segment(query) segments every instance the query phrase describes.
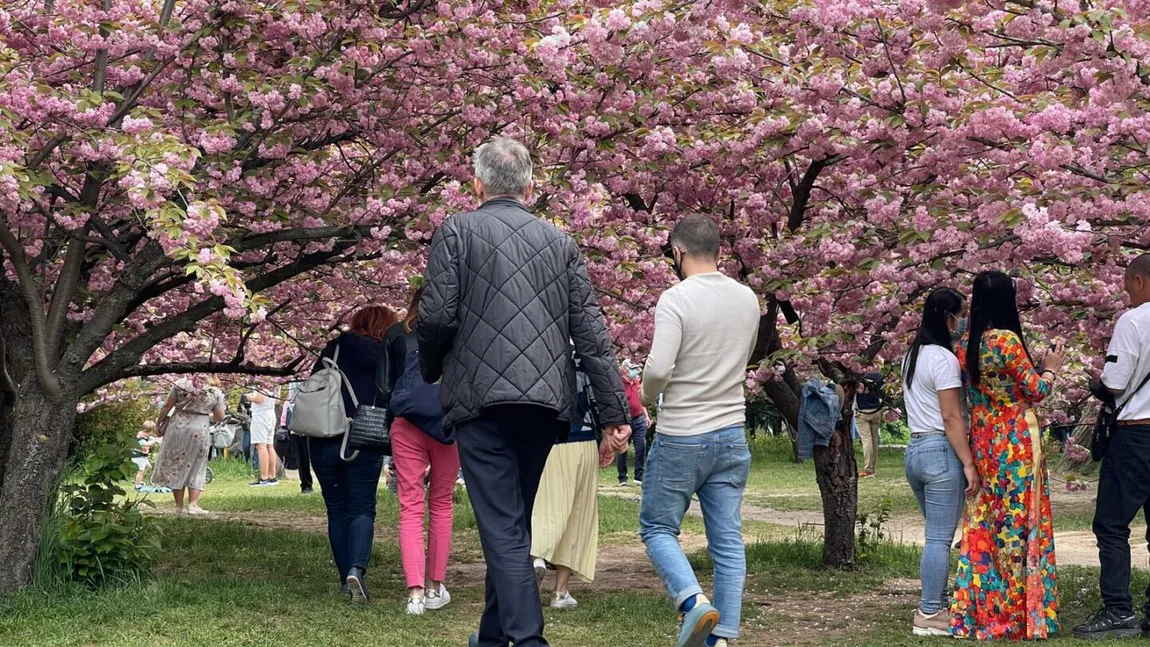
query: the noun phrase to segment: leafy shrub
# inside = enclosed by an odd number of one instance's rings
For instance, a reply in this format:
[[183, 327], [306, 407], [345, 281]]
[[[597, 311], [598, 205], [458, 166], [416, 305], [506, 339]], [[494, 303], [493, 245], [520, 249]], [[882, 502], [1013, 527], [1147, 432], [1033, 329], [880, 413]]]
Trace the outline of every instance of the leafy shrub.
[[881, 545], [890, 541], [886, 527], [890, 520], [893, 501], [888, 497], [883, 499], [878, 510], [871, 512], [859, 512], [857, 520], [858, 532], [857, 536], [856, 559], [860, 562], [865, 562], [872, 558]]
[[69, 460], [73, 468], [79, 468], [89, 456], [128, 433], [135, 434], [145, 420], [153, 418], [158, 413], [154, 404], [144, 397], [133, 397], [120, 401], [98, 405], [77, 415], [74, 427], [73, 438], [69, 451]]
[[157, 530], [153, 522], [141, 513], [142, 500], [127, 498], [121, 484], [132, 478], [136, 470], [131, 460], [131, 451], [137, 445], [133, 428], [120, 431], [112, 440], [95, 448], [84, 460], [79, 469], [79, 478], [63, 485], [59, 524], [59, 538], [55, 548], [60, 563], [73, 580], [92, 588], [118, 585], [138, 580], [147, 574], [158, 555], [160, 546]]

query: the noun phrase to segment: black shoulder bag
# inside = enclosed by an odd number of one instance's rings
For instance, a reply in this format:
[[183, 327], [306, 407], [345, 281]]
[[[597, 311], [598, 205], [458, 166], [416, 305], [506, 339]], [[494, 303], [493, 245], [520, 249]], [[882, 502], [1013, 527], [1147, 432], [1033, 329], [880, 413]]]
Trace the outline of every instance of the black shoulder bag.
[[1091, 447], [1091, 459], [1096, 462], [1101, 461], [1108, 451], [1115, 431], [1118, 424], [1118, 418], [1120, 414], [1133, 398], [1150, 380], [1149, 372], [1136, 389], [1130, 393], [1122, 405], [1118, 406], [1113, 394], [1100, 382], [1092, 386], [1091, 391], [1095, 398], [1100, 400], [1100, 410], [1092, 432]]

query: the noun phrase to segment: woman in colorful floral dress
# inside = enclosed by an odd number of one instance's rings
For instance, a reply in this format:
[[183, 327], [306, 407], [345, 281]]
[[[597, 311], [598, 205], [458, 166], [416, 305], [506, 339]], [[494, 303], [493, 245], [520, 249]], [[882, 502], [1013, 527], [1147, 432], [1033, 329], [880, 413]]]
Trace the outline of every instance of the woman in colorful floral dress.
[[[1040, 427], [1032, 407], [1049, 395], [1065, 356], [1064, 348], [1050, 349], [1036, 370], [1022, 336], [1012, 279], [1001, 272], [983, 272], [976, 277], [972, 294], [970, 336], [958, 353], [971, 405], [971, 446], [983, 486], [965, 514], [951, 628], [956, 638], [974, 637], [978, 639], [1044, 639], [1058, 632], [1056, 570], [1048, 483]], [[968, 352], [971, 347], [980, 349], [976, 356]]]

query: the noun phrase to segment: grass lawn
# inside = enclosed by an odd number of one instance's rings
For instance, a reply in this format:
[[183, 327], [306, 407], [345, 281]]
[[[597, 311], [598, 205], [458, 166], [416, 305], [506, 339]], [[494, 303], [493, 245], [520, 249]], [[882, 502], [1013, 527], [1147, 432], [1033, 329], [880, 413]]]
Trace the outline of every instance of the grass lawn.
[[[339, 595], [327, 545], [322, 497], [300, 495], [293, 482], [274, 488], [248, 489], [249, 472], [240, 464], [214, 463], [215, 478], [202, 502], [215, 515], [202, 518], [174, 517], [169, 497], [154, 495], [165, 550], [152, 579], [114, 590], [89, 592], [69, 587], [32, 588], [0, 601], [0, 647], [145, 647], [199, 645], [218, 647], [283, 647], [287, 645], [462, 646], [477, 620], [482, 602], [482, 563], [474, 517], [464, 493], [457, 495], [455, 548], [448, 581], [454, 600], [448, 609], [416, 619], [403, 616], [404, 591], [396, 541], [397, 504], [392, 494], [380, 488], [376, 543], [368, 579], [374, 598], [371, 604], [353, 608]], [[908, 625], [917, 597], [918, 548], [889, 542], [872, 548], [856, 571], [843, 572], [818, 569], [821, 547], [816, 529], [782, 528], [763, 521], [748, 522], [748, 570], [741, 645], [847, 645], [851, 647], [929, 645], [941, 641], [911, 638]], [[601, 551], [597, 582], [572, 587], [581, 606], [570, 613], [546, 611], [551, 644], [574, 647], [669, 646], [677, 619], [637, 539], [638, 488], [617, 488], [614, 467], [604, 471], [600, 511]], [[817, 510], [818, 496], [811, 464], [793, 465], [775, 445], [756, 441], [748, 501], [775, 510]], [[901, 478], [901, 454], [891, 451], [882, 456], [878, 479], [865, 481], [860, 488], [861, 508], [876, 507], [888, 496], [897, 515], [914, 513], [913, 499]], [[1068, 630], [1098, 604], [1095, 569], [1063, 568], [1059, 570], [1064, 625]], [[689, 517], [684, 529], [683, 542], [700, 574], [711, 570], [699, 518]], [[1145, 588], [1147, 575], [1139, 572], [1134, 588]]]

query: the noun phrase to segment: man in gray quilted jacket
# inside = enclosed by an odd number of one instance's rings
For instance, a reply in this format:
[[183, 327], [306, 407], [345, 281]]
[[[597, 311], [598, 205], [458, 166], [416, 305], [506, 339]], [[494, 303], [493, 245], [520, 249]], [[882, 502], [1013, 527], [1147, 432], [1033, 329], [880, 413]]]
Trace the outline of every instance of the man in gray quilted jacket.
[[485, 610], [470, 644], [475, 647], [537, 647], [547, 645], [539, 594], [530, 557], [530, 518], [539, 482], [552, 444], [568, 433], [576, 380], [569, 353], [571, 340], [591, 385], [603, 434], [602, 460], [626, 449], [630, 431], [624, 392], [612, 346], [580, 249], [569, 236], [527, 210], [533, 194], [532, 163], [527, 149], [517, 141], [498, 136], [476, 150], [474, 188], [482, 204], [479, 209], [447, 218], [433, 236], [416, 327], [422, 373], [428, 382], [442, 381], [445, 429], [454, 431], [487, 566]]

